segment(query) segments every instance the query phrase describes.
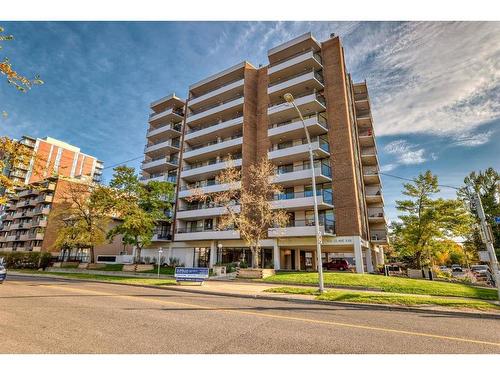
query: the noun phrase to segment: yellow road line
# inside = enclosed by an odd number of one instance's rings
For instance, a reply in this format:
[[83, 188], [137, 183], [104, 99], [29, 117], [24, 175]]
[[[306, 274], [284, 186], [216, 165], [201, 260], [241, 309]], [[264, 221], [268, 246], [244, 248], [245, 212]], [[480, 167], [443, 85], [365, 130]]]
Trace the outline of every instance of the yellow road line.
[[45, 287], [95, 294], [97, 296], [112, 297], [137, 301], [140, 300], [158, 304], [176, 305], [186, 307], [191, 307], [219, 312], [225, 312], [277, 319], [327, 325], [344, 327], [368, 330], [401, 334], [401, 335], [425, 337], [469, 343], [494, 346], [500, 347], [500, 343], [448, 336], [410, 331], [400, 330], [388, 328], [361, 325], [304, 318], [294, 317], [263, 313], [244, 311], [240, 311], [224, 308], [220, 308], [187, 303], [160, 300], [146, 297], [136, 296], [120, 295], [105, 293], [89, 290], [76, 288], [51, 285], [41, 285]]

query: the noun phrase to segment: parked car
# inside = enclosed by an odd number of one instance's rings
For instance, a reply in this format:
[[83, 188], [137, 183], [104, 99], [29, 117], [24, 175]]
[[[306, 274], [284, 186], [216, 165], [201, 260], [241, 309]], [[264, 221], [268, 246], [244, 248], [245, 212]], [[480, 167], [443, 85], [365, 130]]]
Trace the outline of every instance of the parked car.
[[452, 268], [452, 272], [463, 272], [462, 266], [457, 264], [454, 264], [450, 267]]
[[478, 282], [485, 282], [483, 283], [494, 285], [494, 281], [493, 276], [490, 270], [488, 265], [484, 265], [478, 264], [477, 265], [473, 265], [470, 267], [472, 272], [476, 278]]
[[0, 264], [0, 285], [6, 279], [7, 273], [5, 266], [1, 263]]
[[327, 270], [337, 270], [341, 271], [348, 270], [349, 268], [349, 263], [344, 259], [335, 259], [328, 262], [323, 263], [323, 268]]

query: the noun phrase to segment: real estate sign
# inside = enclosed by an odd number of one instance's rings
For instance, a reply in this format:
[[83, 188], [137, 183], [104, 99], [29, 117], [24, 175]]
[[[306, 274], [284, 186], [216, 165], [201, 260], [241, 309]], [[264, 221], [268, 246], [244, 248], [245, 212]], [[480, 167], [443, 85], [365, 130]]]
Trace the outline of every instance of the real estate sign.
[[198, 282], [202, 282], [207, 279], [208, 279], [209, 275], [209, 269], [201, 267], [175, 267], [175, 275], [176, 281], [185, 281]]

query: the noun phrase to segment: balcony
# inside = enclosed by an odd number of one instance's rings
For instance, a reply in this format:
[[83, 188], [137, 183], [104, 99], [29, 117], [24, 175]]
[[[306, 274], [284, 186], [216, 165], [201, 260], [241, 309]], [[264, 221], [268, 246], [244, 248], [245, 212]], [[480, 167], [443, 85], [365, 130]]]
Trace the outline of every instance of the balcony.
[[373, 186], [375, 187], [370, 186], [366, 186], [365, 189], [366, 201], [368, 204], [375, 203], [383, 203], [383, 199], [380, 187], [378, 186]]
[[36, 195], [39, 193], [36, 190], [32, 189], [27, 189], [29, 190], [24, 190], [19, 193], [18, 196], [20, 198], [25, 197], [31, 195]]
[[[228, 161], [223, 161], [219, 162], [215, 162], [207, 164], [200, 166], [193, 167], [187, 166], [183, 168], [180, 175], [182, 179], [186, 179], [188, 181], [193, 181], [203, 179], [208, 179], [214, 177], [224, 169], [229, 167]], [[241, 155], [239, 157], [232, 160], [231, 165], [235, 167], [241, 167], [242, 163]]]
[[[190, 205], [188, 209], [180, 210], [177, 211], [177, 219], [183, 219], [196, 220], [218, 216], [224, 215], [228, 212], [225, 207], [211, 207], [210, 204]], [[231, 207], [235, 212], [239, 211], [240, 207], [239, 205], [235, 205]]]
[[163, 234], [159, 234], [157, 233], [153, 235], [152, 240], [154, 242], [168, 242], [172, 241], [172, 235], [169, 233]]
[[269, 85], [267, 91], [271, 101], [277, 100], [281, 96], [287, 92], [292, 91], [299, 92], [303, 92], [310, 89], [321, 90], [324, 88], [323, 77], [320, 72], [311, 70], [307, 72], [300, 72], [292, 76], [284, 77], [280, 80]]
[[188, 105], [193, 111], [202, 106], [207, 106], [214, 102], [222, 100], [226, 100], [236, 95], [238, 91], [242, 91], [244, 83], [244, 78], [239, 78], [234, 81], [227, 83], [222, 86], [207, 93], [189, 100]]
[[32, 227], [46, 227], [48, 222], [45, 218], [44, 220], [34, 220], [31, 224]]
[[274, 64], [268, 68], [268, 74], [270, 81], [274, 81], [275, 77], [282, 76], [288, 76], [294, 74], [298, 71], [303, 71], [304, 69], [311, 68], [316, 70], [322, 68], [322, 60], [320, 54], [313, 51], [315, 50], [311, 50], [304, 53], [300, 52], [296, 56], [289, 57], [285, 60], [276, 64]]
[[170, 152], [174, 152], [179, 151], [179, 149], [180, 143], [178, 139], [169, 139], [167, 140], [155, 143], [148, 145], [145, 146], [144, 152], [147, 153], [158, 151]]
[[46, 207], [42, 208], [36, 208], [34, 211], [33, 209], [34, 215], [48, 215], [50, 213], [50, 209], [49, 207]]
[[160, 135], [162, 136], [179, 137], [181, 134], [181, 130], [182, 124], [180, 123], [170, 123], [172, 124], [163, 125], [157, 128], [153, 128], [148, 130], [147, 135], [148, 138], [153, 138]]
[[175, 241], [182, 241], [205, 240], [215, 240], [236, 239], [240, 239], [240, 235], [238, 231], [232, 230], [224, 230], [206, 229], [203, 227], [187, 227], [185, 228], [179, 228], [175, 236]]
[[[304, 127], [300, 118], [295, 118], [284, 122], [271, 125], [268, 130], [268, 136], [271, 142], [275, 142], [284, 136], [294, 139], [302, 137], [305, 135]], [[324, 134], [328, 131], [328, 124], [325, 116], [321, 114], [314, 114], [304, 119], [304, 122], [311, 136], [312, 137]]]
[[358, 134], [359, 138], [359, 142], [362, 148], [363, 147], [375, 147], [375, 141], [373, 133], [374, 132], [370, 129], [362, 131], [361, 130]]
[[184, 149], [183, 159], [188, 161], [202, 157], [207, 158], [211, 158], [221, 154], [233, 153], [241, 149], [243, 143], [243, 139], [242, 134], [235, 134], [233, 139], [217, 141], [212, 142]]
[[191, 125], [195, 125], [200, 124], [202, 119], [208, 120], [215, 115], [221, 117], [228, 114], [233, 111], [233, 112], [241, 107], [241, 111], [242, 111], [244, 100], [244, 96], [238, 96], [238, 97], [223, 101], [215, 105], [210, 106], [199, 110], [195, 112], [188, 116], [186, 122]]
[[378, 167], [376, 166], [363, 166], [363, 177], [365, 185], [380, 185], [381, 182]]
[[[271, 202], [272, 207], [276, 209], [297, 210], [302, 210], [310, 208], [314, 206], [314, 201], [312, 191], [306, 191], [308, 192], [285, 193], [275, 196], [275, 200]], [[333, 206], [333, 195], [331, 191], [327, 190], [322, 191], [318, 189], [317, 193], [317, 197], [318, 209], [331, 209]]]
[[241, 180], [233, 184], [229, 183], [222, 184], [218, 184], [214, 183], [210, 184], [205, 183], [203, 184], [194, 184], [181, 187], [181, 188], [178, 194], [178, 198], [185, 198], [193, 195], [200, 194], [209, 194], [223, 191], [239, 189], [241, 188]]
[[[268, 228], [268, 235], [270, 238], [281, 237], [312, 237], [316, 236], [316, 229], [314, 220], [293, 220], [288, 223], [286, 227], [282, 228]], [[320, 219], [320, 231], [322, 235], [335, 235], [335, 221], [326, 219]]]
[[369, 223], [386, 223], [386, 219], [384, 213], [383, 207], [376, 207], [372, 208], [368, 208], [368, 215]]
[[[311, 183], [311, 168], [307, 165], [305, 166], [302, 165], [287, 169], [278, 167], [276, 171], [276, 176], [271, 177], [273, 182], [282, 186], [285, 187], [297, 185], [306, 185]], [[314, 170], [316, 183], [332, 182], [332, 176], [331, 169], [329, 166], [318, 161], [314, 163], [315, 168]]]
[[157, 124], [163, 122], [173, 122], [171, 121], [177, 122], [182, 121], [184, 117], [184, 114], [182, 110], [171, 108], [170, 108], [158, 113], [151, 113], [149, 116], [149, 123], [152, 124]]
[[153, 174], [148, 177], [142, 177], [140, 180], [145, 183], [147, 183], [151, 181], [165, 182], [169, 182], [174, 184], [177, 182], [177, 178], [175, 175], [171, 175], [164, 173], [159, 173], [157, 174]]
[[[304, 117], [316, 113], [325, 111], [326, 107], [326, 103], [324, 97], [316, 93], [311, 93], [295, 97], [295, 103], [300, 110]], [[268, 108], [269, 123], [278, 123], [297, 116], [297, 112], [293, 106], [285, 102], [281, 102], [277, 104], [271, 104]]]
[[156, 171], [170, 170], [178, 168], [179, 159], [176, 157], [171, 157], [161, 157], [147, 161], [142, 161], [142, 170], [152, 173]]
[[372, 243], [383, 244], [387, 244], [388, 242], [387, 235], [387, 231], [385, 230], [370, 230], [370, 239]]
[[378, 164], [378, 160], [375, 147], [363, 147], [361, 150], [361, 156], [362, 164], [364, 165], [373, 166]]
[[[280, 149], [276, 149], [277, 144], [269, 150], [268, 155], [269, 160], [275, 163], [290, 163], [296, 161], [305, 160], [309, 160], [309, 147], [306, 142], [306, 140], [302, 140], [302, 144], [295, 145], [284, 147]], [[330, 155], [329, 148], [329, 144], [325, 137], [317, 137], [311, 140], [311, 144], [314, 158], [325, 158]]]
[[371, 112], [369, 111], [356, 111], [356, 121], [358, 125], [364, 127], [364, 126], [368, 126], [371, 127], [372, 125], [372, 119]]
[[32, 233], [28, 235], [28, 239], [31, 240], [43, 240], [44, 238], [44, 233], [42, 232], [38, 232], [36, 233]]
[[193, 128], [187, 129], [184, 139], [186, 142], [195, 141], [199, 142], [208, 141], [212, 134], [216, 132], [218, 134], [225, 136], [234, 132], [242, 128], [243, 122], [243, 116], [239, 115], [237, 117], [229, 120], [220, 122], [219, 120], [211, 123]]

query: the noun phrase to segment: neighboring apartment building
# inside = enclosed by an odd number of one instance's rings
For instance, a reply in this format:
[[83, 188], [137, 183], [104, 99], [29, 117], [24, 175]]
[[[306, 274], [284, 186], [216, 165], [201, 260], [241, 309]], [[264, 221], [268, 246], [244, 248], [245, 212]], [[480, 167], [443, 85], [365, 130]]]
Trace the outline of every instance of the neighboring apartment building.
[[[56, 248], [54, 244], [58, 235], [59, 223], [49, 214], [66, 200], [71, 184], [87, 183], [89, 179], [82, 179], [55, 177], [50, 178], [32, 183], [29, 188], [17, 188], [17, 194], [13, 194], [10, 200], [6, 205], [4, 218], [0, 226], [0, 251], [22, 251], [49, 252], [55, 255], [59, 255], [61, 249]], [[131, 252], [130, 247], [124, 247], [120, 237], [116, 237], [112, 244], [106, 243], [95, 248], [95, 255], [116, 255], [127, 251]], [[72, 256], [81, 258], [85, 260], [88, 251], [75, 249]], [[109, 227], [116, 225], [116, 221], [112, 220]]]
[[16, 182], [20, 186], [42, 180], [57, 175], [64, 177], [79, 178], [90, 178], [97, 182], [101, 181], [103, 166], [103, 162], [92, 156], [82, 153], [79, 148], [62, 141], [49, 137], [43, 139], [24, 136], [18, 141], [33, 150], [33, 156], [29, 164], [24, 164], [20, 163], [9, 167], [4, 173]]
[[[290, 222], [287, 228], [278, 230], [269, 227], [269, 238], [262, 242], [261, 266], [295, 270], [315, 269], [315, 231], [310, 167], [315, 168], [322, 237], [322, 254], [324, 261], [341, 257], [355, 262], [357, 272], [373, 271], [375, 265], [383, 263], [383, 247], [388, 241], [372, 116], [366, 83], [353, 83], [346, 70], [343, 47], [338, 36], [321, 43], [308, 33], [268, 51], [269, 66], [256, 68], [246, 61], [191, 85], [185, 107], [180, 147], [175, 147], [175, 154], [180, 155], [177, 178], [177, 197], [173, 241], [165, 244], [154, 243], [150, 250], [153, 254], [159, 246], [168, 249], [168, 257], [177, 257], [187, 265], [205, 266], [245, 259], [250, 263], [250, 251], [236, 230], [216, 231], [218, 217], [224, 213], [224, 208], [186, 199], [201, 189], [207, 194], [229, 188], [216, 183], [215, 176], [227, 166], [226, 160], [231, 157], [234, 165], [242, 170], [242, 184], [252, 183], [246, 180], [248, 166], [265, 157], [276, 166], [275, 181], [284, 187], [284, 193], [274, 198], [273, 205], [289, 212]], [[311, 136], [315, 159], [314, 166], [310, 166], [303, 126], [294, 108], [286, 103], [282, 95], [292, 93], [302, 113]], [[181, 110], [176, 118], [170, 117], [174, 103], [165, 99], [164, 113], [167, 118], [160, 128], [168, 129], [181, 121]], [[152, 122], [162, 116], [153, 107], [148, 135], [157, 129]], [[167, 174], [166, 162], [161, 158], [163, 165], [153, 172]], [[151, 160], [147, 151], [144, 172], [153, 173], [146, 167]], [[160, 141], [170, 148], [172, 139], [166, 137]], [[156, 156], [163, 158], [169, 155], [166, 151]], [[182, 100], [177, 100], [177, 108], [181, 108]], [[181, 134], [175, 133], [176, 140]]]

